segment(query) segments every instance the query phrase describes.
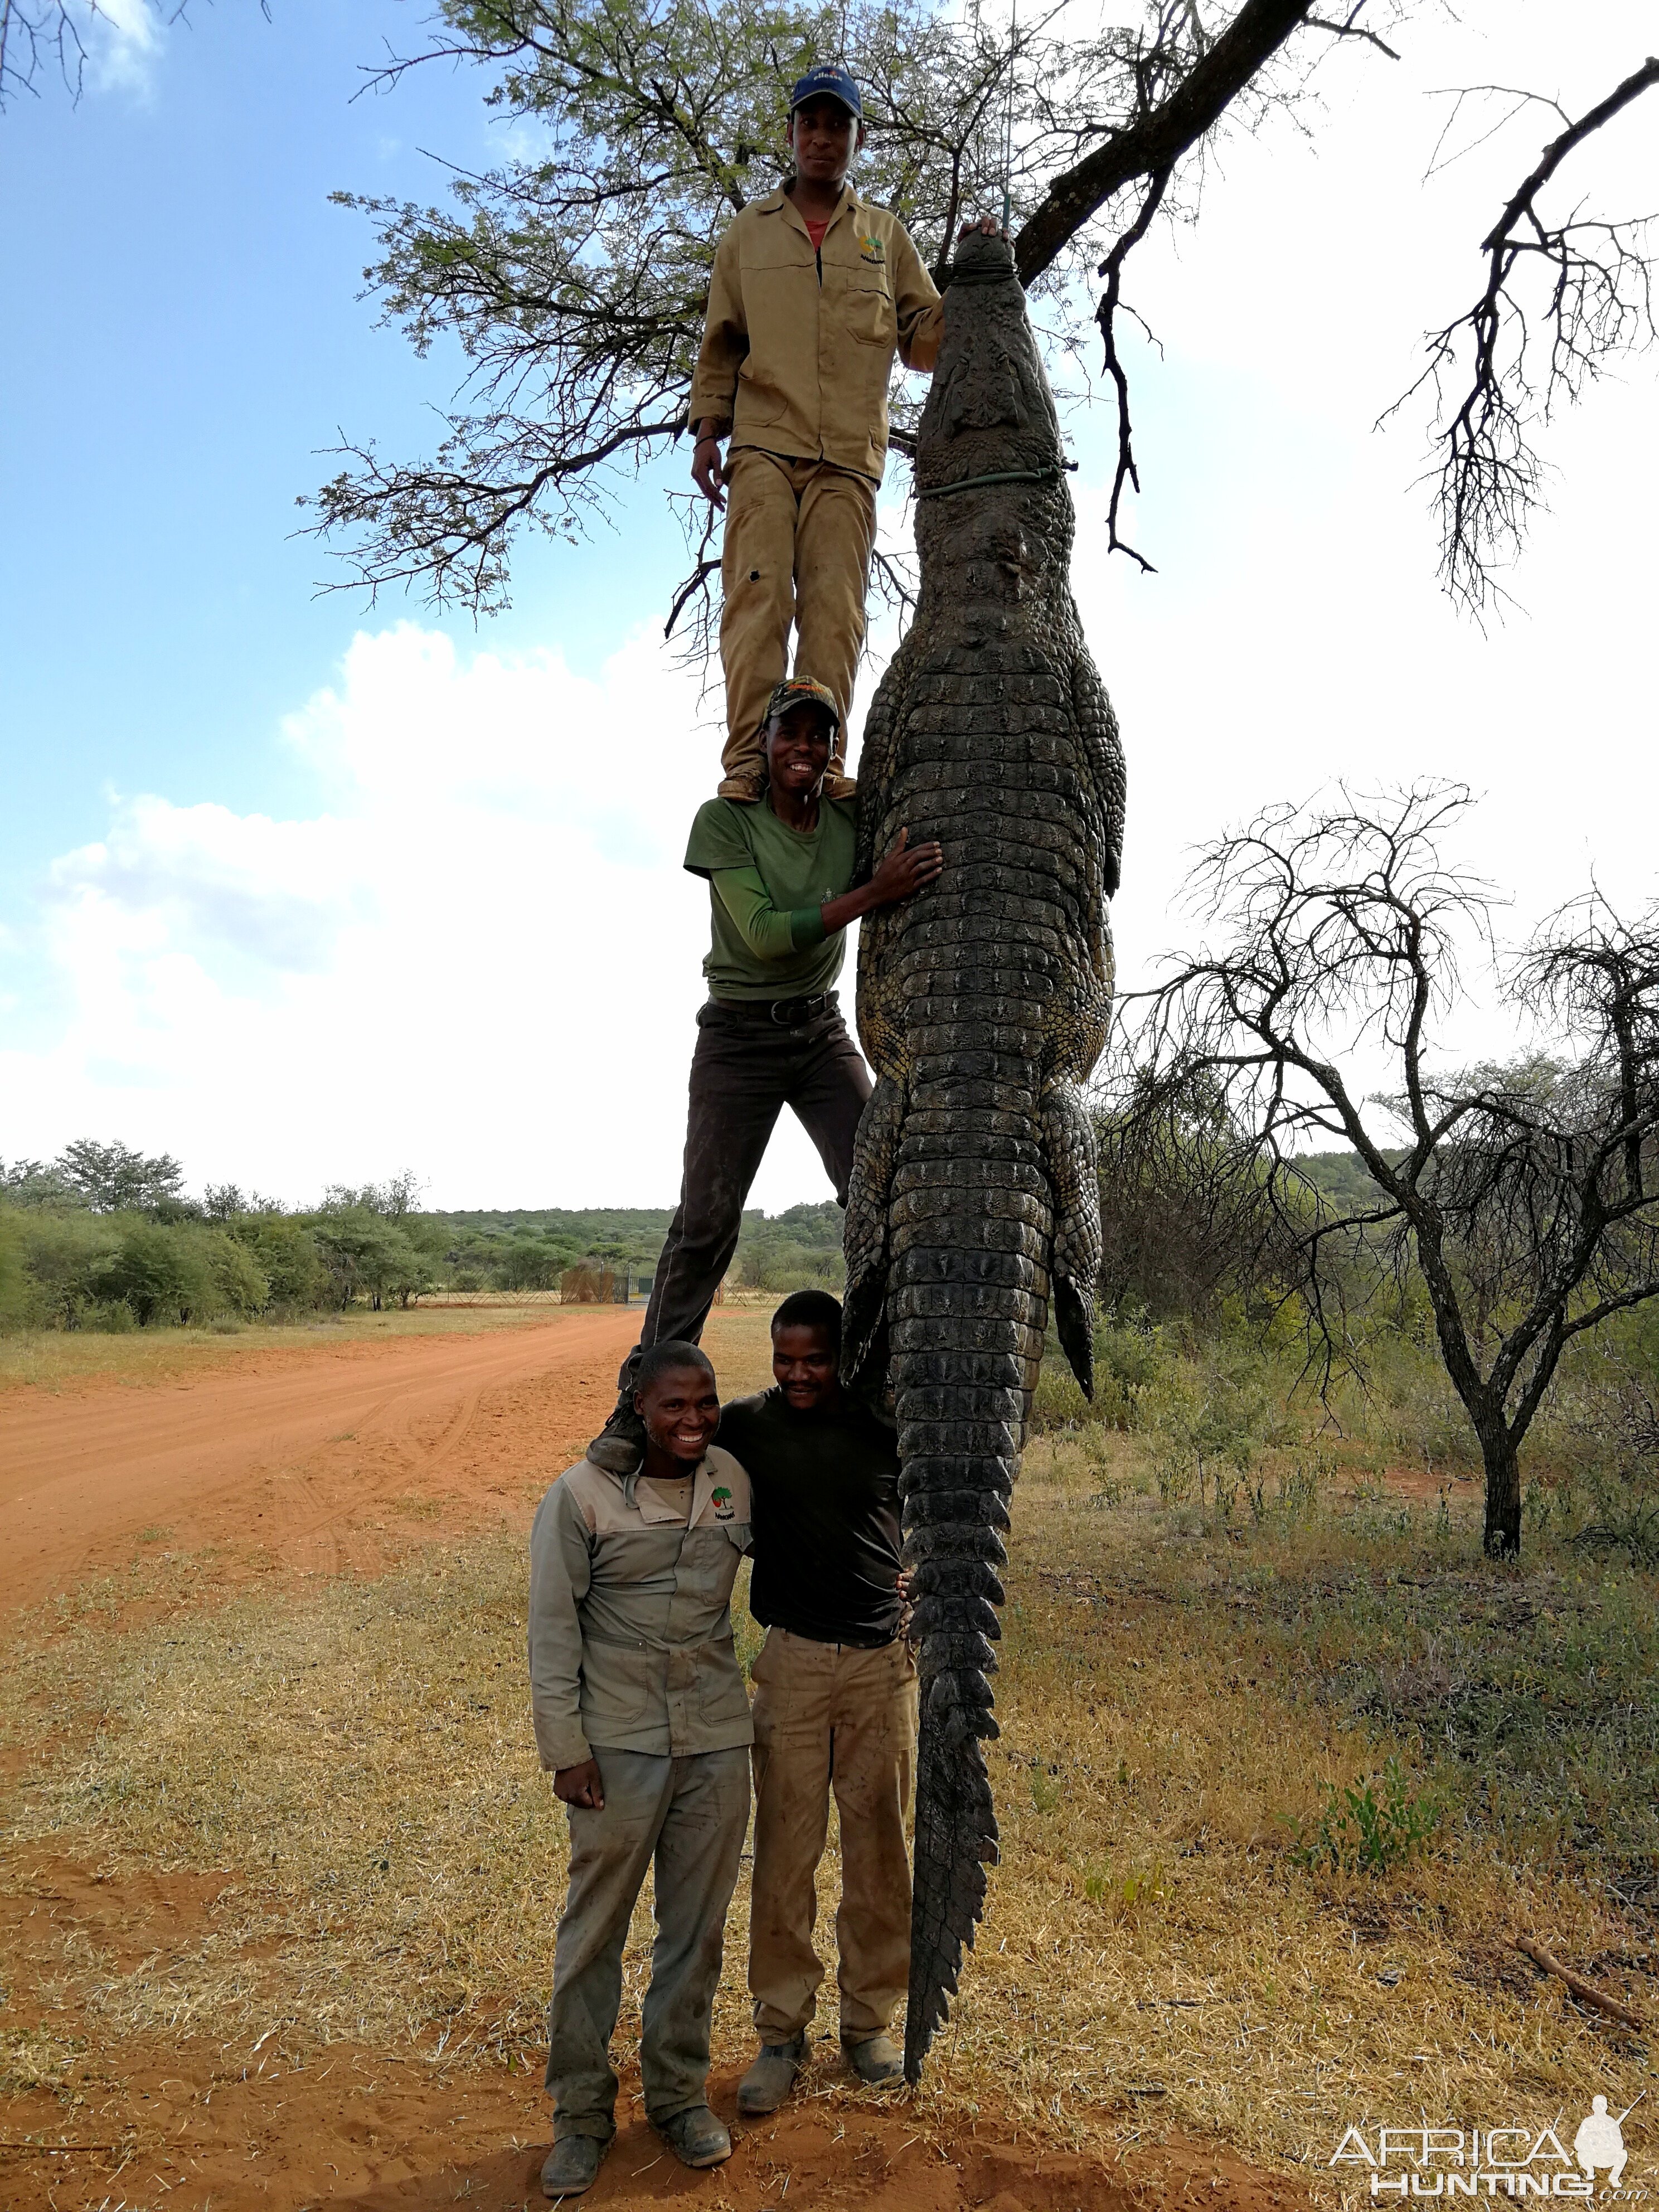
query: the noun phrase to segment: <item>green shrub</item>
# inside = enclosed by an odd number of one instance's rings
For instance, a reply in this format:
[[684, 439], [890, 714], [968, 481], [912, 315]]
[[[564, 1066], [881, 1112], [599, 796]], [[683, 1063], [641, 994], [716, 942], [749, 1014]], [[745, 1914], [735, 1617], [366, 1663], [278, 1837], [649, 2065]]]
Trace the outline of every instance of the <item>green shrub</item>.
[[100, 1273], [118, 1244], [121, 1231], [116, 1220], [83, 1212], [58, 1212], [32, 1209], [15, 1217], [12, 1224], [21, 1262], [22, 1283], [17, 1297], [17, 1317], [25, 1326], [68, 1328], [84, 1325], [106, 1293], [98, 1286]]
[[331, 1303], [331, 1282], [311, 1230], [299, 1220], [274, 1213], [243, 1217], [229, 1225], [226, 1233], [251, 1255], [267, 1285], [265, 1304], [278, 1310], [307, 1311]]
[[25, 1266], [21, 1231], [9, 1208], [0, 1207], [0, 1330], [26, 1323], [31, 1302], [31, 1286]]
[[179, 1231], [195, 1243], [203, 1255], [216, 1295], [214, 1310], [246, 1318], [264, 1310], [270, 1298], [270, 1283], [253, 1249], [220, 1228]]
[[360, 1207], [349, 1207], [316, 1216], [309, 1226], [330, 1280], [334, 1303], [343, 1308], [365, 1297], [377, 1310], [388, 1297], [405, 1303], [433, 1283], [434, 1261], [399, 1224]]
[[182, 1323], [220, 1310], [220, 1296], [208, 1252], [183, 1228], [137, 1220], [125, 1226], [116, 1250], [104, 1261], [93, 1280], [100, 1299], [126, 1304], [141, 1326]]

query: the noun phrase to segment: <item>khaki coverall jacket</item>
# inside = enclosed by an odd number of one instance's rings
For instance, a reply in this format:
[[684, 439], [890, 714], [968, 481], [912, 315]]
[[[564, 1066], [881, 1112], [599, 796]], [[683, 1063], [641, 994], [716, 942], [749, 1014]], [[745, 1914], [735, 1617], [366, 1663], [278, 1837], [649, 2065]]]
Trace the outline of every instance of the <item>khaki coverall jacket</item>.
[[742, 209], [726, 230], [715, 255], [702, 349], [692, 386], [690, 417], [732, 424], [732, 449], [750, 447], [797, 459], [824, 461], [880, 482], [888, 442], [887, 393], [895, 352], [909, 368], [932, 370], [943, 337], [943, 313], [939, 294], [902, 224], [894, 215], [864, 201], [848, 185], [816, 255], [800, 213], [781, 189]]
[[696, 1471], [688, 1511], [682, 1486], [611, 1474], [585, 1459], [565, 1471], [546, 1492], [532, 1525], [529, 1651], [533, 1720], [542, 1766], [549, 1771], [582, 1764], [596, 1746], [675, 1757], [750, 1746], [754, 1736], [744, 1681], [733, 1645], [729, 1601], [738, 1564], [750, 1545], [750, 1486], [745, 1471], [729, 1453], [712, 1446]]

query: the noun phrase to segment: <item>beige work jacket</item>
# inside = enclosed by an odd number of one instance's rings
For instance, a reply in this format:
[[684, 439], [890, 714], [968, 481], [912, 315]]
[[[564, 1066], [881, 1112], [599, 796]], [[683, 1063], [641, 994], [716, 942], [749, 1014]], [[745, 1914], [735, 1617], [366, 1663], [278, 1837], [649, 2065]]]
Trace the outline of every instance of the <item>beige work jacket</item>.
[[712, 1446], [687, 1486], [611, 1474], [585, 1459], [565, 1471], [546, 1492], [532, 1526], [528, 1643], [533, 1720], [542, 1766], [550, 1771], [584, 1763], [594, 1745], [672, 1756], [749, 1746], [753, 1740], [747, 1692], [732, 1641], [730, 1597], [740, 1557], [750, 1549], [750, 1485], [743, 1467], [727, 1452]]
[[901, 221], [845, 188], [817, 256], [800, 215], [782, 189], [747, 205], [730, 223], [717, 249], [690, 412], [694, 423], [708, 417], [732, 427], [732, 444], [831, 465], [881, 480], [888, 441], [887, 394], [895, 352], [908, 368], [932, 370], [944, 335], [940, 297]]

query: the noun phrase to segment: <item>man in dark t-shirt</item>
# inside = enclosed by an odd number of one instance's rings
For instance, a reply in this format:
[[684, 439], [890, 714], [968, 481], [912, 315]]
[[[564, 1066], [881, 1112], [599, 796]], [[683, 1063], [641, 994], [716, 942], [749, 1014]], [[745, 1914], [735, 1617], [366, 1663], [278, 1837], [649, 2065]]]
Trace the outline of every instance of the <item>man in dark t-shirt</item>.
[[738, 2087], [738, 2111], [751, 2116], [777, 2109], [802, 2064], [823, 1967], [813, 1948], [817, 1870], [824, 1848], [832, 1788], [841, 1821], [842, 1897], [836, 1919], [841, 2045], [860, 2077], [876, 2085], [900, 2079], [902, 2057], [887, 2031], [908, 1981], [911, 1881], [903, 1829], [912, 1780], [917, 1706], [915, 1662], [902, 1632], [897, 1448], [893, 1431], [840, 1391], [841, 1305], [829, 1293], [805, 1290], [786, 1298], [772, 1319], [775, 1389], [725, 1407], [718, 1437], [750, 1476], [753, 1571], [749, 1606], [768, 1634], [753, 1668], [756, 1814], [749, 1984], [762, 2050]]

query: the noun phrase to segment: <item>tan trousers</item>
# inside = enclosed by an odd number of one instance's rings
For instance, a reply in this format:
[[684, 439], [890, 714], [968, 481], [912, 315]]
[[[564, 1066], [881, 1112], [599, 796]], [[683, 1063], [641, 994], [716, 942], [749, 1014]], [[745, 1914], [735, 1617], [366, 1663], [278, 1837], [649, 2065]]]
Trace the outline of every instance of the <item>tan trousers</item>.
[[816, 1875], [826, 1842], [830, 1790], [841, 1818], [842, 1897], [836, 1920], [842, 2038], [851, 2042], [886, 2031], [908, 1984], [911, 1890], [903, 1825], [912, 1784], [918, 1711], [915, 1656], [902, 1638], [877, 1650], [811, 1642], [774, 1626], [753, 1666], [756, 1807], [749, 1981], [757, 2027], [763, 2043], [787, 2042], [811, 2021], [824, 1970], [811, 1942], [817, 1905]]
[[823, 683], [835, 696], [843, 718], [832, 752], [826, 789], [831, 796], [847, 796], [854, 787], [844, 775], [845, 731], [866, 626], [865, 603], [876, 523], [876, 486], [869, 478], [829, 465], [742, 447], [731, 456], [723, 547], [720, 647], [726, 686], [728, 736], [722, 758], [724, 798], [757, 798], [766, 781], [762, 727], [770, 691], [789, 674], [788, 644], [792, 622], [797, 633], [793, 675]]

